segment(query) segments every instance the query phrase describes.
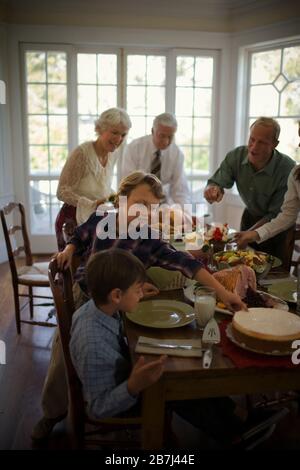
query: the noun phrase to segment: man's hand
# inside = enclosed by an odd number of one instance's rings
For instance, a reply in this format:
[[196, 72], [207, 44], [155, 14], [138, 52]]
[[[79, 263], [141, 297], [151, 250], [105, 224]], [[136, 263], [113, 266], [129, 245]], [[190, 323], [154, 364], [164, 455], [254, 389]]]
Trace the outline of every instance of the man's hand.
[[216, 185], [210, 185], [206, 187], [204, 191], [204, 196], [207, 201], [211, 204], [214, 202], [219, 202], [222, 200], [224, 193], [223, 189]]
[[238, 248], [241, 249], [246, 248], [246, 247], [249, 243], [254, 242], [259, 240], [259, 236], [257, 232], [254, 229], [253, 231], [249, 231], [239, 232], [235, 234], [234, 238], [237, 243]]
[[134, 366], [130, 375], [128, 379], [128, 391], [132, 396], [136, 395], [143, 390], [158, 381], [162, 374], [164, 369], [164, 366], [167, 356], [163, 355], [159, 359], [146, 363], [144, 356], [140, 356], [138, 360]]

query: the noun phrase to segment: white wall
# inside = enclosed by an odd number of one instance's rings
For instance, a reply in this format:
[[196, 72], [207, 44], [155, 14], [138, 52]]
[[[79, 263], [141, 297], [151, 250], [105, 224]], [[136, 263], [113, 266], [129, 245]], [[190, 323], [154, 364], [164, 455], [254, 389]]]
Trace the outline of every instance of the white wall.
[[[10, 116], [9, 109], [9, 85], [7, 47], [7, 30], [6, 26], [0, 24], [0, 80], [4, 81], [6, 90], [6, 104], [0, 104], [0, 207], [1, 207], [14, 198], [12, 161], [11, 146], [11, 140], [9, 120]], [[7, 259], [2, 228], [2, 225], [0, 228], [0, 263]]]

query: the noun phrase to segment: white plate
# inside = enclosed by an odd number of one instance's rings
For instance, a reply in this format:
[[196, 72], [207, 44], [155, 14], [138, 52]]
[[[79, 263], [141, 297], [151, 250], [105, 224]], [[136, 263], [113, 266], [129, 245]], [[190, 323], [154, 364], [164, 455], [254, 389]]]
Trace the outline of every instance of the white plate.
[[[263, 294], [268, 297], [273, 299], [276, 303], [273, 307], [281, 310], [288, 311], [289, 311], [289, 307], [287, 303], [281, 299], [275, 296], [268, 293], [257, 290], [257, 292]], [[195, 284], [192, 284], [184, 289], [184, 294], [187, 299], [192, 302], [196, 301], [195, 300], [194, 292]], [[216, 306], [215, 311], [223, 314], [227, 314], [233, 316], [233, 312], [229, 311], [231, 310], [221, 308]]]
[[247, 346], [243, 343], [241, 343], [233, 336], [232, 329], [232, 325], [231, 323], [227, 326], [226, 330], [226, 334], [227, 336], [234, 344], [243, 349], [246, 350], [260, 354], [272, 356], [289, 356], [293, 353], [291, 351], [281, 352], [277, 351], [272, 352], [268, 352], [254, 349]]

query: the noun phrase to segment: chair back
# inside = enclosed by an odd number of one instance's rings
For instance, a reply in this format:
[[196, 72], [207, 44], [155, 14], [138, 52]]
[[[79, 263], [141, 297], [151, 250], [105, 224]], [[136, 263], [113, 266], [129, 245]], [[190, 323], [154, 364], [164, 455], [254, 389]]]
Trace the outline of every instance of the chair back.
[[[72, 362], [69, 347], [70, 337], [70, 333], [72, 322], [72, 317], [75, 310], [72, 288], [73, 281], [70, 269], [60, 271], [55, 258], [50, 261], [48, 273], [50, 285], [52, 292], [56, 309], [60, 336], [63, 352], [67, 375], [69, 390], [69, 402], [70, 406], [69, 410], [72, 425], [73, 439], [75, 435], [77, 440], [79, 439], [83, 441], [84, 435], [85, 409], [81, 383]], [[76, 445], [78, 446], [78, 441]]]
[[[23, 204], [21, 203], [10, 202], [0, 210], [0, 214], [4, 235], [10, 267], [13, 279], [13, 281], [17, 283], [17, 270], [15, 260], [23, 251], [25, 253], [26, 265], [32, 265], [33, 261], [27, 229], [25, 211]], [[15, 219], [15, 215], [19, 222], [20, 223], [11, 226], [8, 221], [8, 217]], [[20, 232], [21, 238], [20, 245], [16, 247], [15, 246], [17, 242], [15, 234]], [[15, 241], [11, 241], [13, 237]]]

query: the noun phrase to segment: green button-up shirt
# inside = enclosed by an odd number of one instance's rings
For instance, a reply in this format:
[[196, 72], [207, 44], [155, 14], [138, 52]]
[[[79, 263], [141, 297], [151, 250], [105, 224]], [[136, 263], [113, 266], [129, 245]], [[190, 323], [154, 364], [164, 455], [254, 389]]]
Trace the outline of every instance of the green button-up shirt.
[[236, 183], [239, 194], [251, 215], [255, 217], [263, 217], [269, 220], [275, 217], [280, 211], [287, 188], [287, 179], [295, 163], [290, 157], [279, 152], [275, 149], [271, 159], [263, 169], [256, 171], [248, 159], [248, 148], [245, 146], [240, 146], [228, 153], [219, 168], [215, 173], [208, 181], [207, 185], [217, 185], [222, 188], [230, 188]]

